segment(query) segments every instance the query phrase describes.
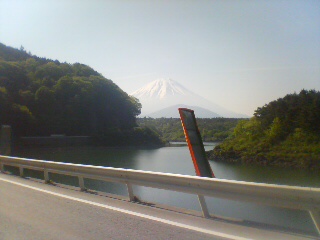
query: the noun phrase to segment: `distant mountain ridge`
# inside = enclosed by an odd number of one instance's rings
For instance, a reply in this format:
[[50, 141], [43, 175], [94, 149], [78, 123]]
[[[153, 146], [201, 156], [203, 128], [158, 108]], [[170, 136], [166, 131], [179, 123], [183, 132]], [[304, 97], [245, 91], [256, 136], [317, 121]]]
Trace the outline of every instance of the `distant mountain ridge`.
[[[170, 111], [166, 109], [176, 105], [182, 105], [193, 106], [204, 109], [211, 112], [210, 115], [208, 112], [203, 115], [210, 116], [215, 116], [215, 114], [220, 117], [243, 118], [248, 118], [248, 116], [230, 111], [214, 103], [191, 91], [186, 88], [181, 84], [171, 79], [165, 79], [161, 78], [151, 82], [150, 83], [135, 91], [129, 94], [139, 99], [142, 105], [141, 113], [140, 117], [148, 116], [150, 117], [155, 115], [160, 117], [173, 117], [177, 115], [171, 111], [171, 115], [169, 116], [168, 115]], [[160, 113], [164, 114], [163, 116], [159, 115]]]
[[190, 106], [182, 104], [178, 104], [178, 105], [171, 106], [160, 110], [149, 114], [148, 116], [152, 118], [159, 118], [163, 117], [168, 118], [180, 118], [178, 110], [178, 108], [188, 108], [194, 110], [195, 112], [196, 117], [201, 118], [214, 118], [221, 117], [221, 116], [207, 109], [196, 106]]

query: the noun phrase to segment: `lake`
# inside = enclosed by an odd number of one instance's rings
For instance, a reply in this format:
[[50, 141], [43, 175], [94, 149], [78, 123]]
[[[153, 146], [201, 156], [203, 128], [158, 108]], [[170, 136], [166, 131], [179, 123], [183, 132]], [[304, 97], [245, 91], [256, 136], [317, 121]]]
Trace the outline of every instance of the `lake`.
[[[102, 166], [131, 169], [190, 175], [196, 176], [190, 154], [187, 146], [174, 146], [155, 149], [117, 148], [97, 147], [50, 148], [43, 148], [37, 149], [33, 148], [25, 149], [21, 149], [15, 152], [15, 156], [46, 160]], [[315, 230], [311, 218], [307, 212], [300, 211], [296, 211], [260, 206], [257, 205], [206, 197], [206, 201], [211, 214], [247, 220], [272, 225], [294, 229], [305, 233], [314, 234]], [[216, 178], [245, 181], [277, 184], [297, 186], [305, 186], [320, 187], [320, 179], [319, 172], [306, 170], [274, 167], [255, 166], [209, 161]], [[193, 195], [162, 190], [134, 186], [134, 194], [144, 201], [165, 204], [200, 211], [197, 197]], [[119, 184], [108, 183], [92, 180], [86, 180], [85, 183], [88, 188], [122, 195], [126, 195], [126, 186]], [[51, 175], [52, 179], [57, 182], [67, 183], [73, 185], [77, 185], [77, 179], [55, 175]], [[205, 143], [205, 150], [211, 150], [215, 145], [215, 143]]]

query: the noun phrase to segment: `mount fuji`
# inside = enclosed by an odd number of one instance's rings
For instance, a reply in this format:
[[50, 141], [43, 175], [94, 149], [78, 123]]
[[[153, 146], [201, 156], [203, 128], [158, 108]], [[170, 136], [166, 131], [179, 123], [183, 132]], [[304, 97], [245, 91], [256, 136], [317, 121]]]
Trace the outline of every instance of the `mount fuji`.
[[[198, 112], [199, 113], [195, 112], [196, 116], [200, 118], [211, 117], [218, 117], [247, 118], [248, 116], [241, 114], [235, 113], [224, 108], [192, 92], [179, 83], [170, 79], [158, 79], [131, 93], [130, 95], [135, 97], [139, 99], [141, 104], [142, 104], [142, 108], [140, 117], [148, 116], [167, 117], [177, 117], [178, 109], [179, 107], [194, 106], [192, 108], [198, 108], [202, 110]], [[172, 112], [172, 108], [176, 108], [176, 113]]]
[[155, 118], [159, 118], [163, 117], [170, 118], [180, 118], [179, 111], [178, 113], [178, 108], [186, 108], [194, 110], [196, 117], [205, 118], [213, 118], [222, 117], [216, 113], [211, 111], [207, 109], [202, 108], [197, 106], [191, 106], [180, 104], [176, 105], [174, 105], [160, 110], [152, 113], [148, 114], [148, 117]]

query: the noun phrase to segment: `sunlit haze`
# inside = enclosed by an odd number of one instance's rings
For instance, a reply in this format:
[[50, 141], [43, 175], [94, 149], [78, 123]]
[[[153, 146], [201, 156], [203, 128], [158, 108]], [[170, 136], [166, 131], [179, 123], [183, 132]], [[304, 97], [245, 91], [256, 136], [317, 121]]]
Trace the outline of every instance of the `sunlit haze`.
[[70, 63], [79, 62], [90, 66], [107, 78], [113, 81], [126, 92], [130, 93], [159, 78], [169, 78], [178, 82], [195, 93], [229, 110], [251, 116], [256, 108], [289, 93], [298, 92], [302, 89], [313, 89], [320, 90], [320, 1], [316, 0], [238, 1], [194, 1], [183, 0], [161, 1], [105, 1], [99, 0], [31, 1], [0, 0], [0, 42], [9, 46], [17, 48], [24, 47], [26, 51], [39, 56]]

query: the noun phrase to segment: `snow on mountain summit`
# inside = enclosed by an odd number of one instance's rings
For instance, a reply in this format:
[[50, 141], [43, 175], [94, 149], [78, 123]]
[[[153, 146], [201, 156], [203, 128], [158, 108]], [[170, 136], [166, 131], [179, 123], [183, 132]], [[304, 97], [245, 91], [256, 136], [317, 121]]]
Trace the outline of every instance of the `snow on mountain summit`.
[[149, 98], [147, 97], [162, 99], [168, 96], [179, 95], [189, 95], [190, 93], [189, 91], [180, 84], [170, 79], [158, 79], [154, 81], [141, 88], [130, 94], [131, 95], [136, 97], [139, 98], [143, 97], [144, 98]]
[[[154, 81], [137, 90], [130, 94], [138, 99], [142, 105], [141, 113], [140, 117], [149, 116], [158, 111], [167, 108], [174, 106], [176, 109], [178, 104], [180, 106], [186, 105], [199, 107], [212, 112], [218, 116], [229, 117], [247, 117], [245, 116], [228, 110], [216, 104], [189, 90], [179, 83], [170, 79], [158, 79]], [[163, 117], [173, 117], [177, 115], [171, 113], [167, 116], [166, 111], [162, 111]], [[209, 115], [204, 113], [201, 109], [199, 113], [203, 112], [202, 117], [206, 117]]]

